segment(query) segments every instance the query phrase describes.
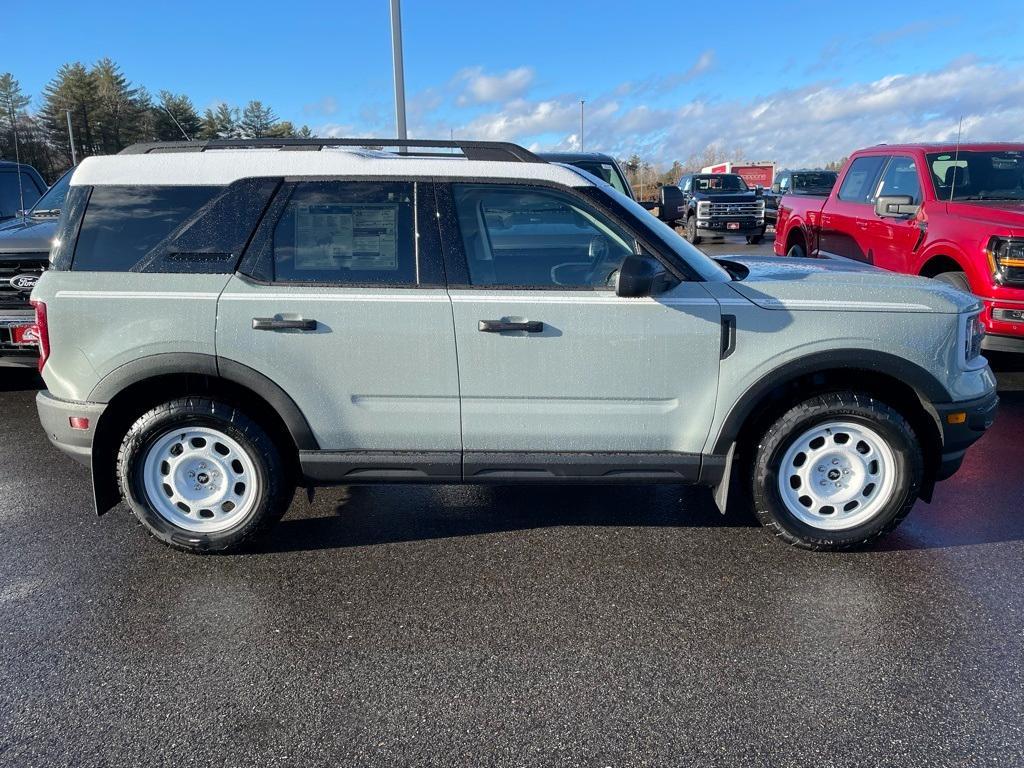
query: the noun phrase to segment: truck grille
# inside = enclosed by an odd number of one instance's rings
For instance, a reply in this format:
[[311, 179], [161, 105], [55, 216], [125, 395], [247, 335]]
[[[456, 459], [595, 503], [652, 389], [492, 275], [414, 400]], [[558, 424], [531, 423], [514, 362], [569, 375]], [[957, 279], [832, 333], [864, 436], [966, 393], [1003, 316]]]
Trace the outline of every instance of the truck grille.
[[763, 202], [740, 202], [736, 203], [720, 202], [711, 202], [709, 206], [704, 206], [709, 210], [709, 214], [714, 217], [743, 216], [758, 216], [764, 213]]
[[19, 254], [18, 260], [0, 260], [0, 309], [21, 309], [29, 307], [30, 290], [19, 290], [12, 285], [11, 280], [20, 275], [39, 277], [48, 265], [48, 252], [35, 253]]

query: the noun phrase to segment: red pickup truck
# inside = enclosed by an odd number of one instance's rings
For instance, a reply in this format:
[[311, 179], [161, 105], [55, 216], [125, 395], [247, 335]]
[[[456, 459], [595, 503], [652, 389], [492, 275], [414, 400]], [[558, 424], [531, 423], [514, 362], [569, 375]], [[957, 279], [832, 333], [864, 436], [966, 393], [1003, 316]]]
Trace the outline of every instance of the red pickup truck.
[[848, 159], [827, 199], [787, 195], [780, 200], [774, 250], [780, 256], [840, 257], [865, 262], [890, 270], [938, 279], [973, 293], [985, 302], [984, 322], [988, 332], [984, 348], [996, 351], [1024, 352], [1024, 144], [937, 144], [881, 145], [856, 152]]

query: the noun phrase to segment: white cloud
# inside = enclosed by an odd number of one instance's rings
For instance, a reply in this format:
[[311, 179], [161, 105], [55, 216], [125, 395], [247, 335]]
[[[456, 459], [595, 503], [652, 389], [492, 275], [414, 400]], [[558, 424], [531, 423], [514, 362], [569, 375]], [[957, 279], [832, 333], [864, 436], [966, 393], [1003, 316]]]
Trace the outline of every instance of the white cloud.
[[456, 100], [459, 105], [494, 103], [505, 101], [518, 97], [527, 91], [534, 79], [534, 71], [531, 67], [521, 66], [499, 74], [486, 74], [481, 66], [464, 69], [455, 75], [454, 81], [463, 87], [463, 91]]
[[332, 96], [326, 96], [316, 102], [303, 105], [303, 113], [308, 116], [327, 116], [334, 115], [338, 110], [337, 100]]

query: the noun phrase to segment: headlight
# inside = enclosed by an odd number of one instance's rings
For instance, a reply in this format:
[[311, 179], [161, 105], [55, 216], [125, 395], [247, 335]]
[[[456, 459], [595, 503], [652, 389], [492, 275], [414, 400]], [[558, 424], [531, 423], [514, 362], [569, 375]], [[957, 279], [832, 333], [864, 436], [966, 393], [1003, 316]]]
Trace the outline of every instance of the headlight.
[[709, 213], [711, 204], [710, 201], [698, 201], [698, 213], [701, 214], [706, 215]]
[[757, 201], [757, 210], [762, 213], [764, 213], [763, 212], [765, 208], [765, 202], [763, 198]]
[[986, 333], [984, 324], [982, 323], [980, 311], [963, 317], [961, 339], [962, 363], [966, 369], [975, 369], [986, 363], [981, 356], [981, 347]]
[[993, 276], [998, 283], [1024, 284], [1024, 239], [1015, 238], [992, 237], [986, 249], [986, 253]]

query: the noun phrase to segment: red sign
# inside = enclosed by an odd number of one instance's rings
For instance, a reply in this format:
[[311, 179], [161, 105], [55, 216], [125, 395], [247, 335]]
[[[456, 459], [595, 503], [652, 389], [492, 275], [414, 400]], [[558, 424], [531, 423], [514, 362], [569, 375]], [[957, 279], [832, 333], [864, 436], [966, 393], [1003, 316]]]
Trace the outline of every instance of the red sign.
[[35, 324], [11, 326], [12, 343], [18, 345], [37, 345], [39, 341], [39, 334], [37, 326]]

